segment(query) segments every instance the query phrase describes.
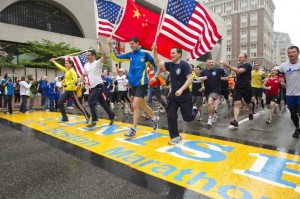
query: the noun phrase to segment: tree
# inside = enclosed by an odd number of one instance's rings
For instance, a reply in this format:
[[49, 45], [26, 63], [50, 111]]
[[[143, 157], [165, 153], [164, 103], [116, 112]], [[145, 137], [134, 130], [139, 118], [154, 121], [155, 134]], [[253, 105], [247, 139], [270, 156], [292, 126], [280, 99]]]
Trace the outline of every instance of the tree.
[[[19, 64], [26, 67], [42, 68], [43, 67], [54, 68], [53, 64], [49, 62], [50, 59], [54, 57], [58, 57], [80, 51], [80, 49], [76, 48], [71, 48], [69, 44], [67, 44], [64, 42], [57, 43], [57, 44], [51, 41], [47, 40], [43, 40], [42, 42], [34, 41], [29, 41], [23, 46], [17, 49], [22, 54], [26, 55], [27, 57], [31, 57], [31, 59], [21, 59], [20, 57]], [[61, 59], [56, 61], [60, 62], [59, 63], [63, 65], [63, 60]]]

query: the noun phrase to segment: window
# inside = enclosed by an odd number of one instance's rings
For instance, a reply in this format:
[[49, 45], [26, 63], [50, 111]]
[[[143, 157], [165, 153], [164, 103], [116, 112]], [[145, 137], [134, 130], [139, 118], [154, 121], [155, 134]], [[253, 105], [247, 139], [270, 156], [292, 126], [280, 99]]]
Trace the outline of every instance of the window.
[[247, 38], [241, 38], [241, 43], [247, 43]]
[[251, 49], [255, 49], [256, 50], [257, 49], [257, 45], [255, 44], [251, 44]]
[[257, 53], [252, 53], [250, 54], [251, 58], [257, 57]]
[[231, 52], [231, 47], [227, 47], [227, 52]]
[[231, 59], [231, 55], [227, 55], [226, 58], [228, 60], [230, 60]]
[[241, 51], [244, 50], [248, 49], [247, 48], [247, 46], [246, 45], [242, 45], [241, 47]]
[[243, 28], [247, 27], [247, 22], [248, 18], [246, 14], [242, 15], [240, 17], [240, 24], [241, 28]]
[[56, 7], [46, 3], [37, 1], [19, 1], [16, 3], [12, 4], [3, 10], [0, 14], [0, 22], [31, 28], [52, 32], [81, 37], [83, 37], [83, 35], [79, 28], [73, 20], [65, 13]]
[[231, 45], [231, 40], [227, 40], [227, 45]]
[[250, 26], [256, 26], [258, 21], [258, 14], [256, 11], [255, 13], [251, 13], [250, 16]]
[[231, 39], [232, 35], [231, 33], [227, 33], [227, 39]]
[[250, 32], [250, 42], [256, 42], [257, 40], [257, 29], [251, 29]]

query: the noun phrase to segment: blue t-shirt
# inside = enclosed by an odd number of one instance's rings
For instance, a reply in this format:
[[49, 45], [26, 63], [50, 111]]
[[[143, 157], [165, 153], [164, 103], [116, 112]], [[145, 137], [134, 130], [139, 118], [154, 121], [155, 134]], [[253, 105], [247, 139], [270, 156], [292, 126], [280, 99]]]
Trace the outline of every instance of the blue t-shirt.
[[107, 92], [111, 92], [111, 87], [113, 82], [112, 78], [111, 78], [108, 76], [106, 76], [106, 77], [102, 75], [102, 78], [106, 93]]
[[205, 91], [205, 95], [209, 95], [211, 93], [216, 93], [220, 94], [221, 92], [221, 77], [225, 75], [225, 73], [223, 69], [219, 68], [213, 68], [211, 69], [205, 69], [200, 73], [200, 77], [207, 76], [208, 79], [204, 81]]
[[236, 74], [236, 77], [235, 88], [246, 88], [251, 87], [251, 74], [252, 68], [251, 64], [247, 63], [246, 63], [242, 65], [240, 65], [236, 68], [244, 68], [246, 71], [244, 73]]
[[129, 82], [129, 84], [133, 87], [137, 87], [141, 85], [148, 85], [148, 76], [147, 71], [146, 62], [150, 62], [154, 67], [155, 74], [157, 70], [157, 66], [155, 65], [153, 57], [148, 53], [143, 51], [139, 48], [138, 50], [124, 54], [118, 55], [113, 51], [111, 54], [113, 60], [117, 62], [119, 62], [130, 61], [130, 65], [128, 75], [127, 73], [127, 78]]
[[[179, 64], [176, 64], [172, 62], [165, 62], [165, 66], [166, 70], [170, 72], [171, 82], [171, 93], [169, 93], [174, 95], [176, 91], [180, 89], [185, 83], [187, 79], [186, 77], [187, 75], [192, 73], [192, 72], [188, 63], [184, 61], [181, 60]], [[189, 88], [187, 88], [183, 93], [189, 92]]]

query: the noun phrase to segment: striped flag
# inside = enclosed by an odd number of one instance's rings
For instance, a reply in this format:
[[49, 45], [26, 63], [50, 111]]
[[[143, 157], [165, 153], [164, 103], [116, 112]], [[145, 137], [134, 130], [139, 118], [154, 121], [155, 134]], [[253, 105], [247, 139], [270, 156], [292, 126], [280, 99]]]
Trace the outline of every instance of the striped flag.
[[[84, 67], [84, 66], [88, 61], [86, 57], [86, 53], [83, 53], [77, 56], [65, 57], [64, 56], [64, 60], [71, 60], [73, 61], [75, 66], [75, 70], [79, 78], [82, 76], [84, 69], [83, 71]], [[89, 86], [89, 80], [87, 76], [85, 77], [86, 83], [87, 81]]]
[[[96, 0], [97, 10], [97, 26], [98, 35], [104, 36], [106, 37], [110, 37], [114, 29], [114, 25], [117, 20], [117, 25], [119, 24], [123, 11], [121, 11], [121, 13], [118, 19], [117, 19], [121, 6], [118, 5], [110, 1], [104, 0]], [[114, 34], [113, 37], [114, 38], [121, 41], [125, 41], [124, 40], [123, 38], [119, 36]]]
[[[159, 54], [164, 54], [169, 53], [171, 48], [175, 46], [187, 51], [190, 55], [190, 58], [194, 59], [199, 57], [210, 51], [217, 42], [221, 37], [218, 32], [215, 24], [208, 14], [206, 10], [195, 0], [169, 0], [167, 8], [166, 13], [163, 20], [160, 33], [157, 40], [158, 50]], [[165, 52], [159, 52], [161, 46], [163, 46]]]

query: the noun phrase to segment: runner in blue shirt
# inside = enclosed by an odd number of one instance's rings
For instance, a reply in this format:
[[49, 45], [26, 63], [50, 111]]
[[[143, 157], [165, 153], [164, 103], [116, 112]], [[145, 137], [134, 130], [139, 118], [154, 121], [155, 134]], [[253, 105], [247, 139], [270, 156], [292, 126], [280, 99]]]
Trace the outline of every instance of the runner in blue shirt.
[[133, 114], [133, 125], [131, 129], [124, 135], [127, 137], [132, 137], [136, 135], [136, 129], [140, 115], [140, 108], [144, 111], [152, 118], [153, 124], [153, 130], [157, 130], [159, 117], [154, 115], [151, 108], [148, 106], [145, 98], [147, 94], [148, 82], [146, 62], [150, 62], [154, 66], [155, 76], [149, 81], [156, 81], [158, 73], [157, 67], [156, 67], [152, 56], [145, 52], [141, 50], [139, 39], [136, 37], [134, 37], [129, 40], [129, 44], [133, 52], [125, 53], [126, 54], [117, 55], [113, 49], [112, 41], [110, 39], [109, 42], [110, 50], [112, 59], [117, 62], [121, 62], [128, 61], [130, 62], [130, 67], [127, 76], [129, 83], [132, 88], [132, 93], [134, 98], [132, 104], [134, 113]]

